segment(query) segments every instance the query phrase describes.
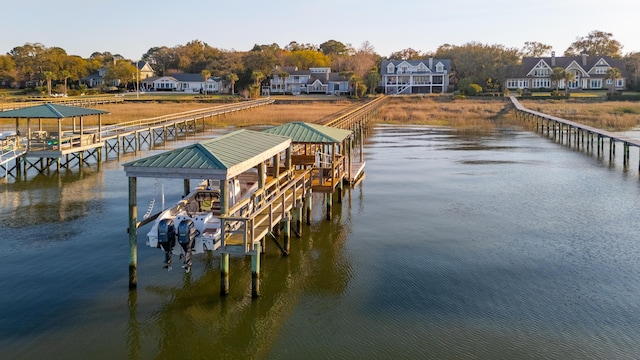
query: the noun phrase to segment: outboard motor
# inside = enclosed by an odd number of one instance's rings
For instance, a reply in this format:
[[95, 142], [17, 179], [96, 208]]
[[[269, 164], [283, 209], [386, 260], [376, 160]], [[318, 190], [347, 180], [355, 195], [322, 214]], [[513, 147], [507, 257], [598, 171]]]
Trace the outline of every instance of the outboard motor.
[[162, 219], [158, 224], [158, 246], [162, 248], [165, 252], [165, 264], [164, 268], [171, 269], [172, 256], [172, 252], [175, 245], [176, 239], [176, 233], [174, 223], [172, 219]]
[[189, 219], [185, 219], [180, 222], [178, 228], [178, 241], [185, 253], [185, 258], [183, 267], [188, 274], [192, 264], [191, 258], [192, 254], [192, 249], [195, 243], [196, 231], [193, 221]]

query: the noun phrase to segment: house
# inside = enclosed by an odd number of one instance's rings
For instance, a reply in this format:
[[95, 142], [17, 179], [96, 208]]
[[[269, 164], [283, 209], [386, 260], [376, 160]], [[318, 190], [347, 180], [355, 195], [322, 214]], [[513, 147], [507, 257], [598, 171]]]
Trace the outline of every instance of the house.
[[[90, 88], [103, 85], [119, 86], [121, 81], [117, 80], [112, 80], [107, 83], [105, 80], [105, 76], [107, 71], [107, 67], [103, 66], [95, 72], [84, 78], [79, 81], [84, 84], [85, 84]], [[148, 62], [139, 61], [137, 62], [131, 62], [132, 65], [138, 69], [137, 72], [138, 79], [141, 81], [154, 76], [154, 71]]]
[[[523, 58], [519, 71], [514, 77], [506, 79], [504, 85], [509, 89], [553, 89], [557, 88], [564, 89], [567, 85], [569, 90], [599, 90], [610, 89], [612, 85], [616, 91], [625, 90], [627, 73], [624, 61], [606, 56], [589, 56], [585, 53], [576, 57], [556, 57], [554, 51], [550, 57]], [[574, 74], [574, 80], [566, 84], [562, 79], [557, 84], [550, 78], [555, 67], [559, 67]], [[619, 68], [623, 78], [613, 80], [609, 79], [605, 80], [606, 72], [612, 68]]]
[[442, 93], [447, 91], [450, 83], [449, 78], [451, 71], [451, 61], [446, 59], [438, 59], [431, 58], [422, 60], [386, 60], [381, 63], [381, 86], [385, 94], [419, 94]]
[[330, 68], [326, 67], [316, 67], [305, 70], [300, 70], [296, 67], [275, 67], [268, 89], [263, 89], [263, 95], [292, 93], [293, 94], [317, 94], [338, 95], [350, 92], [349, 80], [346, 76], [336, 73], [332, 73]]
[[148, 91], [176, 91], [198, 93], [204, 93], [213, 94], [223, 92], [226, 90], [222, 78], [218, 77], [209, 77], [205, 82], [202, 74], [177, 73], [172, 75], [151, 77], [141, 81], [141, 88]]

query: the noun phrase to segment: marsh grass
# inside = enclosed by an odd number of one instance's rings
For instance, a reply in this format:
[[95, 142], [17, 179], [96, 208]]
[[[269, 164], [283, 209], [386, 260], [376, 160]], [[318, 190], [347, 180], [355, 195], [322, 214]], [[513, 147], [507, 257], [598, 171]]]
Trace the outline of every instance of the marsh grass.
[[377, 120], [384, 123], [395, 124], [411, 124], [445, 126], [451, 127], [459, 132], [472, 133], [484, 133], [501, 126], [510, 126], [518, 124], [514, 117], [509, 115], [509, 103], [501, 99], [490, 100], [470, 99], [455, 100], [448, 96], [399, 96], [388, 99], [378, 114]]
[[[229, 114], [214, 118], [215, 124], [220, 127], [233, 126], [243, 127], [257, 125], [277, 125], [293, 121], [316, 122], [320, 119], [327, 118], [348, 108], [355, 103], [348, 101], [305, 101], [290, 103], [278, 103]], [[92, 107], [110, 113], [101, 116], [103, 125], [108, 125], [137, 120], [145, 119], [199, 109], [203, 109], [216, 106], [218, 104], [213, 104], [193, 102], [127, 102], [119, 104], [105, 104]], [[84, 123], [88, 126], [97, 125], [99, 119], [95, 116], [91, 116], [84, 119]]]
[[640, 104], [626, 101], [597, 101], [579, 102], [556, 100], [537, 101], [523, 100], [522, 105], [530, 109], [576, 122], [586, 125], [610, 131], [622, 131], [632, 129], [640, 126]]

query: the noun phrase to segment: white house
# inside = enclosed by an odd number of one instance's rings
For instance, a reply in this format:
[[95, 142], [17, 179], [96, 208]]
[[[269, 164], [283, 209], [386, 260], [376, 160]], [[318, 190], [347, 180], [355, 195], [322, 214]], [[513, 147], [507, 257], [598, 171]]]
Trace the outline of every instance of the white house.
[[311, 68], [308, 70], [298, 70], [297, 67], [276, 67], [270, 80], [270, 84], [267, 91], [263, 91], [263, 93], [278, 94], [290, 93], [295, 94], [322, 94], [335, 95], [344, 94], [349, 92], [349, 79], [342, 75], [336, 73], [332, 73], [330, 68], [324, 67]]
[[417, 94], [440, 93], [447, 92], [449, 85], [449, 76], [451, 72], [451, 60], [429, 58], [424, 60], [386, 60], [381, 63], [381, 86], [385, 94]]
[[148, 78], [141, 82], [142, 88], [148, 91], [176, 91], [196, 93], [203, 93], [214, 94], [222, 92], [225, 90], [224, 84], [222, 79], [218, 77], [209, 77], [205, 83], [203, 76], [200, 74], [179, 73], [166, 76]]
[[[585, 53], [577, 57], [556, 57], [553, 51], [551, 57], [523, 58], [519, 72], [513, 77], [505, 79], [505, 87], [511, 89], [553, 89], [557, 88], [564, 89], [567, 85], [570, 90], [596, 90], [611, 89], [612, 84], [615, 90], [623, 90], [626, 86], [627, 71], [623, 60], [612, 58], [608, 56], [594, 56], [590, 57]], [[551, 79], [551, 75], [556, 67], [562, 68], [574, 74], [574, 80], [566, 84], [563, 79], [557, 83]], [[604, 79], [608, 70], [615, 67], [620, 70], [622, 77], [614, 80]]]

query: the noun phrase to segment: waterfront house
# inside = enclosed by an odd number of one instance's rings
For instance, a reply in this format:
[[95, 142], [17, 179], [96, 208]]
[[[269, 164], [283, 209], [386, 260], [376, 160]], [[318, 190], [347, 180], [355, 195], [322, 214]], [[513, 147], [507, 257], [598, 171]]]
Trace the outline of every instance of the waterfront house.
[[224, 92], [226, 88], [221, 77], [210, 77], [205, 81], [201, 74], [179, 73], [164, 76], [151, 77], [140, 82], [142, 89], [150, 91], [175, 91], [197, 93], [205, 93], [205, 89], [208, 94], [214, 94]]
[[287, 93], [294, 94], [317, 94], [338, 95], [348, 93], [350, 89], [349, 84], [349, 79], [345, 76], [338, 73], [332, 73], [330, 68], [326, 67], [317, 67], [306, 70], [300, 70], [296, 67], [280, 67], [276, 66], [270, 80], [268, 89], [263, 89], [263, 95], [274, 94], [283, 94]]
[[431, 58], [422, 60], [386, 60], [381, 63], [381, 86], [385, 94], [418, 94], [441, 93], [448, 91], [450, 82], [449, 77], [451, 74], [451, 61], [446, 59], [438, 59]]
[[[120, 82], [119, 80], [113, 80], [106, 82], [105, 78], [107, 70], [108, 69], [104, 66], [95, 72], [86, 77], [81, 79], [80, 82], [87, 85], [90, 89], [91, 88], [103, 85], [119, 86]], [[147, 61], [139, 61], [137, 62], [131, 62], [132, 66], [137, 66], [138, 70], [137, 75], [140, 81], [154, 76], [154, 71]]]
[[[548, 90], [557, 88], [564, 89], [567, 85], [569, 90], [579, 91], [584, 90], [609, 90], [613, 84], [615, 91], [625, 90], [627, 73], [623, 59], [614, 59], [609, 56], [589, 56], [585, 53], [576, 57], [556, 57], [553, 51], [551, 57], [526, 57], [522, 59], [522, 63], [517, 74], [513, 77], [505, 80], [505, 87], [509, 89], [535, 89]], [[557, 85], [551, 78], [553, 71], [557, 66], [574, 74], [574, 80], [565, 85], [565, 80], [560, 80]], [[618, 68], [623, 76], [619, 79], [605, 79], [607, 71], [612, 68]]]

